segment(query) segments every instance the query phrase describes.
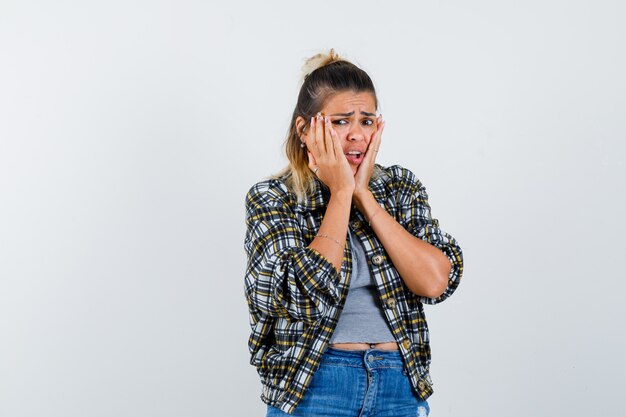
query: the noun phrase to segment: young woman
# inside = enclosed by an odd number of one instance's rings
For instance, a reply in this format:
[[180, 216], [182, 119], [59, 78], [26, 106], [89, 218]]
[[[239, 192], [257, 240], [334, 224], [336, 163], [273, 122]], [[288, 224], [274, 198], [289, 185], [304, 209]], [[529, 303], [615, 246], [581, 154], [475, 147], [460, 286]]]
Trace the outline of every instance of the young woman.
[[267, 416], [408, 416], [429, 415], [427, 399], [433, 392], [429, 374], [430, 354], [428, 330], [422, 304], [435, 304], [448, 298], [458, 286], [463, 270], [462, 252], [455, 239], [440, 229], [437, 220], [432, 218], [425, 188], [412, 172], [398, 165], [384, 167], [375, 163], [385, 123], [377, 113], [378, 103], [372, 80], [363, 70], [338, 56], [331, 50], [329, 54], [318, 54], [307, 61], [304, 79], [293, 114], [286, 144], [289, 165], [275, 177], [255, 184], [246, 195], [246, 226], [245, 248], [248, 258], [245, 287], [252, 331], [249, 341], [251, 364], [257, 367], [263, 386], [261, 398], [267, 405]]

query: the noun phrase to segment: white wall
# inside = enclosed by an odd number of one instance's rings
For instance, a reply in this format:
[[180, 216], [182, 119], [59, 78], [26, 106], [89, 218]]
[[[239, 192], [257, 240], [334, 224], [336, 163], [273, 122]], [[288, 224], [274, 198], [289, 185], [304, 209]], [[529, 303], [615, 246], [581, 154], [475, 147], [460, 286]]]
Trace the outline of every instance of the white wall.
[[399, 163], [413, 170], [428, 188], [433, 214], [465, 250], [465, 274], [458, 292], [448, 302], [427, 309], [432, 337], [435, 394], [430, 400], [433, 416], [620, 416], [626, 413], [621, 397], [625, 370], [623, 239], [625, 228], [626, 130], [626, 34], [623, 1], [425, 1], [397, 4], [368, 1], [332, 2], [245, 2], [166, 1], [48, 2], [2, 0], [0, 12], [0, 415], [9, 417], [157, 416], [264, 416], [258, 376], [247, 360], [248, 316], [243, 292], [244, 254], [243, 198], [250, 185], [283, 166], [281, 147], [298, 89], [299, 70], [304, 58], [329, 47], [360, 64], [374, 78], [387, 124], [378, 162]]

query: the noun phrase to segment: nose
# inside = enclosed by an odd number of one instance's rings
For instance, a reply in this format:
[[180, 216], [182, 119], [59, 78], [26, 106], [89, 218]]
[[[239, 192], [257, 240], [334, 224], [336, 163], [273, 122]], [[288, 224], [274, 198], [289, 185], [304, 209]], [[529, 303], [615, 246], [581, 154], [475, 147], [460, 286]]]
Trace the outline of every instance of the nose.
[[357, 123], [352, 125], [350, 130], [348, 134], [348, 140], [351, 141], [360, 141], [365, 139], [365, 137], [362, 126], [361, 127], [360, 123]]

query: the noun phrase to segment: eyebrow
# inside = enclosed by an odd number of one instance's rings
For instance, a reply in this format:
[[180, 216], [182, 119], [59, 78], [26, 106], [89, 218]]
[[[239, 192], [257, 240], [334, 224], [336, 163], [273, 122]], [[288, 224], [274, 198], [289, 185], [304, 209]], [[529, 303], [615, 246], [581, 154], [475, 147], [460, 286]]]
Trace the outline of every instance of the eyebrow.
[[[336, 116], [349, 117], [353, 115], [354, 113], [354, 111], [347, 113], [342, 113], [332, 114], [329, 116]], [[371, 113], [362, 111], [360, 113], [363, 115], [373, 117], [375, 116], [375, 113]]]

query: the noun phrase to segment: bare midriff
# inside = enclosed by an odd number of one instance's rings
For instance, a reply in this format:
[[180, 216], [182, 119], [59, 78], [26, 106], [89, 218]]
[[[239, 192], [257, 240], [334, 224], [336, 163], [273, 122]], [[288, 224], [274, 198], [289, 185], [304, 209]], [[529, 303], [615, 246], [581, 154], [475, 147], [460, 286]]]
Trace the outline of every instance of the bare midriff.
[[373, 345], [374, 349], [383, 350], [399, 350], [397, 342], [384, 342], [382, 343], [376, 343], [372, 344], [366, 343], [335, 343], [330, 345], [331, 347], [340, 349], [353, 350], [364, 350], [371, 349]]

